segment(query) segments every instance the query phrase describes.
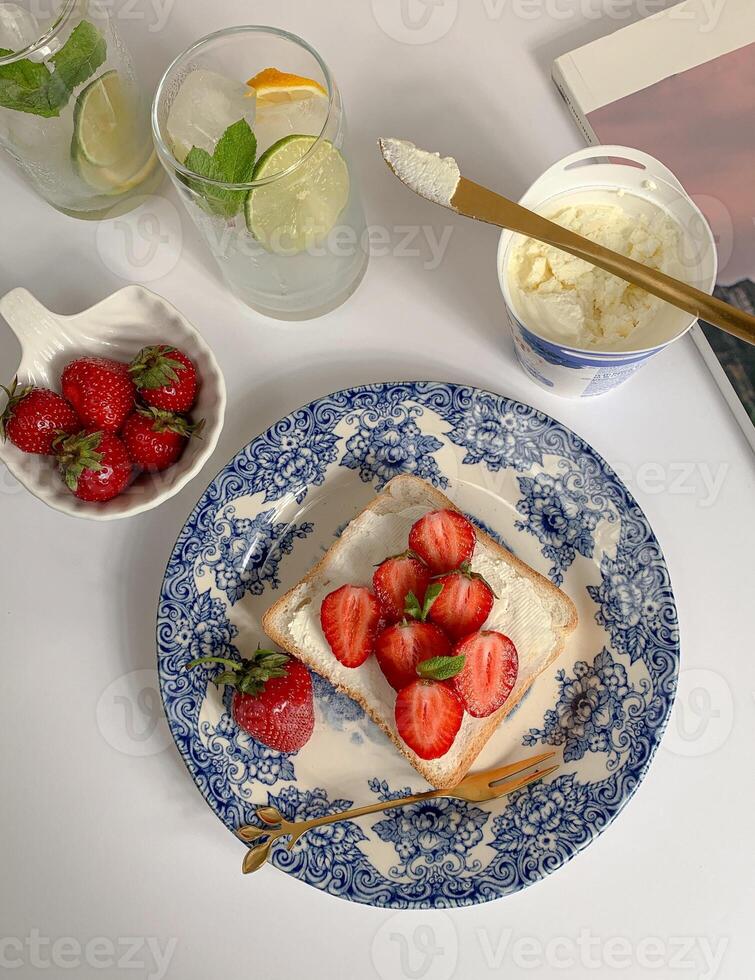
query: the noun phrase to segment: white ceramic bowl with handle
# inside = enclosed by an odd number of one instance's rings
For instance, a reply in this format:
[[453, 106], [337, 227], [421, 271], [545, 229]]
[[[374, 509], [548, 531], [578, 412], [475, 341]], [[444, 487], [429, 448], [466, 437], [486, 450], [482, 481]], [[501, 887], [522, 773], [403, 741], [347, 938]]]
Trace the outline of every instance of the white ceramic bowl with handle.
[[[60, 376], [66, 364], [80, 355], [98, 355], [129, 362], [142, 347], [165, 342], [183, 350], [195, 364], [202, 384], [192, 418], [206, 420], [201, 437], [191, 439], [178, 463], [158, 474], [142, 474], [122, 495], [106, 503], [83, 502], [74, 496], [61, 480], [54, 457], [25, 454], [8, 441], [0, 442], [0, 457], [13, 475], [32, 493], [54, 509], [76, 517], [104, 521], [128, 517], [150, 510], [179, 492], [201, 469], [213, 452], [223, 426], [226, 402], [225, 382], [212, 351], [189, 321], [167, 301], [142, 286], [131, 285], [113, 294], [87, 310], [75, 315], [59, 315], [47, 309], [26, 289], [16, 288], [0, 299], [0, 312], [21, 344], [22, 356], [16, 373], [21, 385], [31, 384], [60, 391]], [[1, 380], [8, 385], [12, 376]]]

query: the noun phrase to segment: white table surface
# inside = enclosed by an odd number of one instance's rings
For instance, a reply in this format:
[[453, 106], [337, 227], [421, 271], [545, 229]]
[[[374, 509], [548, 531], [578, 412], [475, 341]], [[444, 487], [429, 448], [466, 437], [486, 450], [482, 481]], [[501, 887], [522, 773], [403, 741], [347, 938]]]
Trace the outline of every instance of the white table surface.
[[[287, 977], [444, 980], [529, 974], [534, 977], [651, 976], [737, 980], [751, 975], [754, 856], [751, 837], [755, 792], [750, 755], [755, 724], [755, 676], [752, 635], [753, 467], [748, 447], [690, 340], [660, 357], [618, 393], [586, 405], [558, 400], [531, 385], [515, 364], [494, 272], [495, 231], [453, 219], [447, 253], [437, 268], [430, 268], [426, 233], [420, 230], [421, 254], [375, 257], [362, 288], [348, 304], [323, 320], [287, 327], [244, 311], [221, 286], [202, 243], [167, 183], [146, 211], [159, 214], [163, 236], [151, 261], [143, 261], [151, 230], [126, 218], [135, 247], [129, 261], [124, 231], [68, 218], [47, 207], [4, 162], [0, 170], [0, 290], [23, 285], [58, 312], [75, 313], [124, 285], [140, 279], [184, 310], [212, 344], [228, 381], [229, 411], [218, 449], [200, 477], [158, 511], [110, 525], [80, 522], [46, 509], [0, 471], [0, 636], [2, 683], [0, 770], [0, 972], [19, 977], [47, 976], [208, 978]], [[683, 670], [680, 698], [664, 745], [640, 791], [610, 830], [566, 867], [523, 893], [477, 908], [435, 913], [381, 911], [336, 900], [270, 869], [250, 879], [240, 876], [241, 847], [202, 802], [164, 728], [157, 704], [135, 693], [154, 682], [154, 614], [164, 565], [179, 528], [207, 482], [237, 449], [276, 419], [316, 396], [363, 382], [415, 378], [447, 380], [487, 387], [533, 404], [584, 436], [626, 479], [661, 539], [672, 574], [683, 631]], [[331, 64], [344, 92], [370, 222], [388, 228], [395, 251], [406, 224], [444, 232], [445, 218], [392, 181], [374, 149], [377, 135], [409, 135], [426, 145], [459, 152], [467, 173], [516, 197], [552, 161], [579, 147], [581, 139], [548, 77], [552, 57], [623, 23], [594, 17], [601, 8], [640, 16], [644, 3], [464, 0], [445, 36], [432, 43], [408, 44], [449, 27], [457, 0], [441, 0], [423, 32], [401, 28], [399, 0], [266, 0], [156, 5], [143, 1], [121, 6], [121, 27], [150, 85], [175, 53], [207, 31], [251, 20], [286, 27], [311, 41]], [[3, 323], [0, 327], [0, 374], [7, 380], [17, 364], [17, 345]]]

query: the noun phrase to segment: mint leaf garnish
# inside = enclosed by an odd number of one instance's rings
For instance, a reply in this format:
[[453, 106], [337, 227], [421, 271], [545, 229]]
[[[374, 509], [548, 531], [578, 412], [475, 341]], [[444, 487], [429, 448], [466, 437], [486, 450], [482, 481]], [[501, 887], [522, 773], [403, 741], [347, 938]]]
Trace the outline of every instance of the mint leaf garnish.
[[[0, 106], [17, 111], [26, 112], [44, 117], [57, 117], [76, 87], [88, 79], [106, 59], [106, 40], [90, 22], [82, 21], [75, 28], [62, 48], [50, 60], [53, 70], [45, 64], [22, 59], [0, 67]], [[11, 50], [0, 47], [0, 58], [13, 54]]]
[[440, 681], [448, 680], [458, 675], [464, 669], [466, 658], [464, 654], [457, 656], [447, 656], [437, 657], [420, 662], [416, 669], [419, 677], [426, 679], [430, 679]]
[[416, 596], [413, 592], [410, 591], [405, 598], [405, 605], [404, 612], [406, 617], [411, 619], [422, 620], [422, 609]]
[[426, 592], [423, 610], [423, 620], [426, 620], [433, 605], [443, 590], [444, 586], [440, 582], [429, 586]]
[[426, 621], [430, 611], [434, 603], [443, 589], [443, 584], [437, 583], [428, 587], [422, 607], [417, 598], [413, 592], [409, 592], [405, 598], [405, 617], [409, 619], [414, 619], [422, 622]]
[[[245, 119], [241, 119], [227, 128], [216, 145], [212, 155], [199, 147], [192, 147], [184, 162], [185, 167], [198, 176], [228, 183], [246, 183], [250, 181], [253, 173], [257, 147], [256, 137]], [[214, 186], [201, 180], [186, 177], [184, 182], [201, 197], [204, 208], [211, 213], [230, 218], [241, 210], [247, 192], [243, 190], [233, 190]]]
[[256, 157], [257, 143], [256, 137], [245, 119], [241, 119], [227, 128], [215, 147], [213, 158], [224, 180], [230, 183], [240, 183], [250, 181]]
[[[46, 117], [59, 116], [59, 105], [50, 102], [49, 84], [51, 76], [49, 71], [45, 65], [32, 62], [26, 58], [0, 67], [0, 106], [12, 110], [30, 113]], [[0, 57], [5, 57], [13, 53], [10, 49], [0, 48]]]
[[74, 89], [93, 75], [106, 59], [107, 48], [105, 39], [93, 25], [86, 21], [81, 21], [76, 27], [61, 50], [50, 59], [54, 69], [50, 82], [51, 91], [61, 107], [65, 105]]

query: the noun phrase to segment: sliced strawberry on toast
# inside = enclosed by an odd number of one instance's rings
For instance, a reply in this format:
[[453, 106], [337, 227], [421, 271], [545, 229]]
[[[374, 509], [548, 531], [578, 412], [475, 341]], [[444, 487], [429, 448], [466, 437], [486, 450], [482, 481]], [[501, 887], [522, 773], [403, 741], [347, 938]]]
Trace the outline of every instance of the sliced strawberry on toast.
[[453, 655], [465, 658], [463, 668], [449, 683], [460, 697], [468, 713], [473, 717], [481, 718], [490, 716], [506, 702], [516, 683], [519, 665], [517, 650], [512, 641], [502, 633], [494, 631], [481, 631], [465, 638], [456, 645]]
[[417, 666], [415, 679], [400, 691], [397, 697], [394, 714], [397, 731], [401, 737], [417, 756], [426, 760], [439, 758], [447, 753], [453, 745], [463, 720], [464, 706], [461, 699], [447, 682], [463, 668], [465, 658], [445, 656], [426, 661]]
[[421, 518], [412, 526], [409, 536], [409, 546], [425, 563], [430, 568], [432, 575], [439, 575], [456, 569], [471, 559], [477, 541], [475, 528], [466, 517], [457, 511], [447, 509], [432, 511]]
[[374, 651], [376, 638], [381, 624], [381, 613], [379, 601], [367, 588], [346, 585], [326, 596], [322, 603], [320, 616], [323, 633], [334, 655], [345, 667], [354, 668], [361, 666]]
[[429, 622], [408, 621], [403, 623], [395, 624], [378, 635], [375, 650], [377, 659], [383, 673], [391, 686], [398, 692], [415, 678], [417, 666], [422, 662], [436, 657], [451, 655], [451, 643], [441, 629]]
[[377, 660], [386, 678], [393, 688], [398, 691], [417, 677], [417, 665], [432, 658], [449, 656], [451, 652], [451, 642], [439, 627], [426, 621], [440, 590], [440, 585], [431, 585], [427, 590], [424, 602], [420, 602], [412, 591], [406, 597], [403, 620], [382, 631], [378, 636], [375, 648]]
[[426, 565], [410, 551], [387, 559], [376, 569], [373, 577], [373, 589], [380, 603], [384, 618], [389, 624], [403, 619], [407, 595], [411, 593], [416, 597], [420, 604], [424, 603], [426, 591], [430, 581], [430, 572]]
[[493, 607], [495, 596], [492, 590], [482, 576], [471, 571], [469, 564], [465, 563], [459, 569], [436, 580], [441, 589], [429, 612], [429, 621], [438, 625], [452, 640], [458, 640], [481, 629], [488, 617]]

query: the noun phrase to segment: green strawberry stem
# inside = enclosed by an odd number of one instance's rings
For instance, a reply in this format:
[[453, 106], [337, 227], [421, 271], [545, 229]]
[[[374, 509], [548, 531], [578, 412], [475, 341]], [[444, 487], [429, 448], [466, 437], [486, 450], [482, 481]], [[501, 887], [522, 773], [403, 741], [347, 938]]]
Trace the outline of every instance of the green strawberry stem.
[[192, 437], [201, 438], [201, 433], [205, 425], [205, 419], [193, 423], [183, 416], [151, 406], [137, 407], [138, 414], [152, 421], [152, 430], [157, 433], [171, 432], [188, 439]]
[[164, 345], [143, 348], [129, 366], [129, 371], [136, 387], [140, 389], [153, 389], [165, 387], [170, 385], [178, 380], [178, 372], [186, 369], [186, 365], [179, 360], [168, 356], [176, 351], [175, 347]]
[[[471, 580], [478, 580], [483, 582], [488, 588], [495, 598], [499, 598], [489, 583], [482, 574], [472, 571], [470, 562], [464, 562], [456, 571]], [[444, 572], [438, 575], [433, 576], [433, 580], [441, 578], [453, 573]]]
[[185, 669], [192, 669], [197, 666], [212, 663], [223, 664], [227, 669], [213, 679], [216, 686], [227, 685], [232, 687], [240, 693], [258, 697], [269, 679], [287, 677], [285, 666], [291, 658], [286, 654], [258, 648], [251, 658], [238, 661], [214, 656], [199, 658], [188, 663]]
[[58, 458], [60, 471], [67, 486], [73, 493], [77, 489], [79, 479], [85, 470], [96, 472], [102, 469], [103, 454], [97, 451], [101, 441], [103, 433], [99, 431], [88, 434], [84, 433], [78, 433], [70, 435], [62, 431], [56, 434], [53, 443], [53, 448]]
[[13, 418], [15, 408], [32, 389], [32, 386], [26, 386], [22, 388], [18, 389], [18, 377], [14, 378], [9, 387], [0, 384], [0, 389], [5, 392], [8, 400], [6, 405], [0, 417], [0, 438], [6, 440], [6, 428], [8, 423]]
[[412, 549], [408, 549], [395, 555], [390, 556], [375, 564], [373, 567], [377, 568], [389, 561], [411, 558], [415, 559], [418, 561], [423, 562], [416, 553]]

